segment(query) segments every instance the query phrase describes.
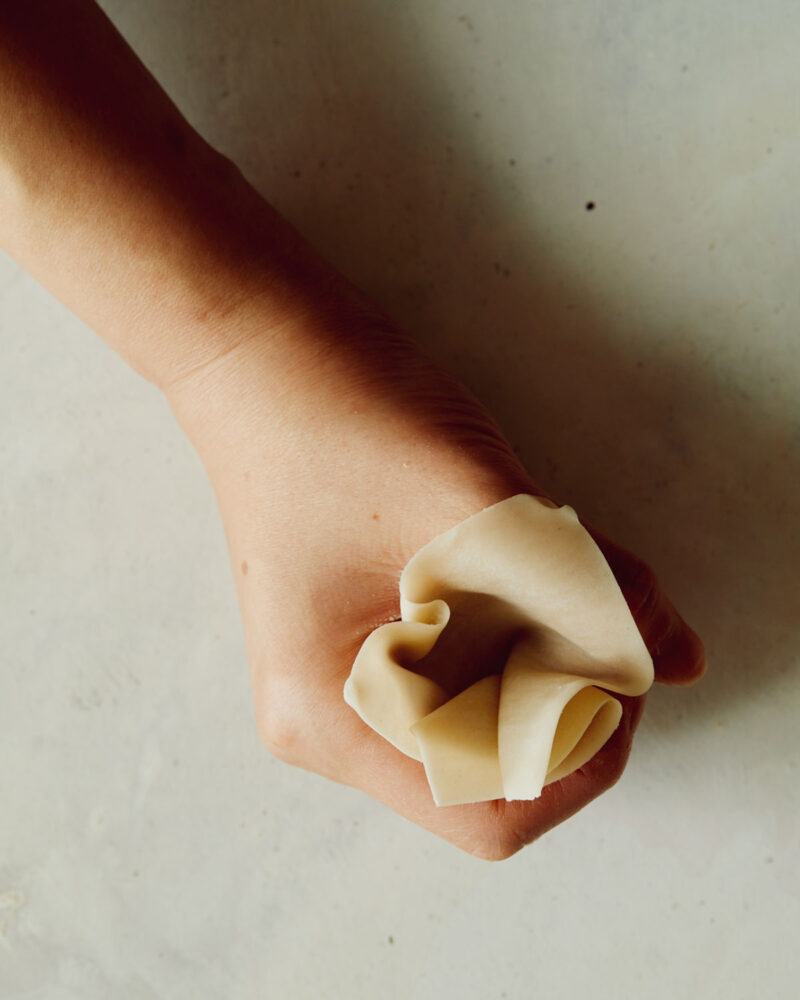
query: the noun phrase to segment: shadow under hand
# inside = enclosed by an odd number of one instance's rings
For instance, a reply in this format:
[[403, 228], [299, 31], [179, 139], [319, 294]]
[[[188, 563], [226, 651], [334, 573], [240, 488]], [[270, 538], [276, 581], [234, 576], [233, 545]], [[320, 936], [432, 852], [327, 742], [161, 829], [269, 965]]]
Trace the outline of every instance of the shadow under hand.
[[[176, 73], [166, 85], [204, 135], [240, 164], [257, 187], [341, 270], [372, 295], [444, 365], [464, 380], [495, 414], [524, 463], [549, 492], [654, 566], [665, 589], [706, 643], [711, 669], [698, 688], [680, 694], [680, 716], [671, 699], [652, 699], [648, 713], [670, 713], [670, 724], [693, 724], [773, 687], [797, 660], [800, 608], [796, 574], [800, 520], [800, 432], [746, 390], [747, 370], [727, 372], [702, 353], [708, 327], [694, 326], [699, 316], [736, 338], [752, 338], [725, 302], [664, 301], [661, 319], [627, 321], [618, 305], [579, 272], [580, 246], [572, 262], [494, 180], [495, 153], [477, 135], [475, 118], [428, 51], [418, 23], [404, 13], [405, 5], [378, 5], [362, 0], [342, 4], [278, 2], [263, 6], [240, 0], [214, 5], [199, 23], [195, 6], [184, 0], [180, 14], [150, 39], [132, 40], [157, 71], [175, 63], [173, 51], [183, 47], [191, 67], [190, 82]], [[525, 121], [547, 113], [548, 91], [525, 95]], [[554, 173], [531, 168], [545, 203]], [[501, 248], [514, 248], [514, 260], [497, 258]], [[584, 212], [584, 192], [576, 192], [576, 208]], [[493, 58], [488, 46], [478, 58]]]

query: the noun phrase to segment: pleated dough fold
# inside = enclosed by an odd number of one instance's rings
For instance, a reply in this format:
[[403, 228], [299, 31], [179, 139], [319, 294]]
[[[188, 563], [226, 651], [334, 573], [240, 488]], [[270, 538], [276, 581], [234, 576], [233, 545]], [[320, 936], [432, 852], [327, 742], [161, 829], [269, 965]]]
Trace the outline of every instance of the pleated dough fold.
[[520, 494], [479, 512], [429, 542], [411, 558], [400, 578], [400, 620], [376, 628], [363, 643], [344, 688], [344, 698], [368, 725], [408, 756], [422, 761], [437, 806], [497, 799], [535, 799], [546, 784], [564, 777], [585, 764], [603, 746], [619, 724], [622, 704], [609, 692], [640, 696], [653, 684], [653, 663], [618, 585], [602, 553], [570, 507], [557, 507], [544, 498]]

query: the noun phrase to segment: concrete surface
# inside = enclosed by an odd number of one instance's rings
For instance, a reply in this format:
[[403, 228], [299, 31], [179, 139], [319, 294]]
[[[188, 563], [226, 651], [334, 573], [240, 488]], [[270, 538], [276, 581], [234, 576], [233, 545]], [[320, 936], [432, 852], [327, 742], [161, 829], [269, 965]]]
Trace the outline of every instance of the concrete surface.
[[470, 859], [359, 794], [271, 760], [257, 742], [235, 600], [212, 492], [160, 396], [9, 260], [0, 259], [0, 507], [3, 517], [0, 575], [0, 996], [7, 1000], [141, 1000], [530, 998], [795, 998], [800, 910], [800, 586], [800, 385], [797, 174], [800, 161], [800, 13], [788, 0], [533, 2], [323, 0], [106, 0], [107, 11], [181, 107], [327, 256], [378, 300], [489, 404], [533, 473], [561, 499], [648, 559], [707, 644], [712, 670], [695, 690], [653, 692], [627, 774], [614, 790], [539, 843], [499, 866]]

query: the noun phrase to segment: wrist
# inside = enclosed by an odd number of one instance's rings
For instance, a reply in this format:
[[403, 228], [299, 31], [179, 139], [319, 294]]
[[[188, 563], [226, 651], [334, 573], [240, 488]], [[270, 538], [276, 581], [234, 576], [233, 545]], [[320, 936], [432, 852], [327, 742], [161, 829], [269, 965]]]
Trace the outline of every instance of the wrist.
[[52, 293], [99, 334], [140, 374], [161, 387], [229, 350], [241, 334], [239, 316], [248, 302], [257, 301], [261, 321], [277, 324], [295, 305], [311, 256], [285, 221], [252, 190], [235, 166], [193, 134], [182, 138], [174, 149], [150, 147], [138, 163], [108, 156], [105, 163], [95, 151], [86, 151], [84, 166], [95, 174], [89, 178], [75, 163], [49, 186], [30, 172], [6, 169], [2, 194], [4, 248]]

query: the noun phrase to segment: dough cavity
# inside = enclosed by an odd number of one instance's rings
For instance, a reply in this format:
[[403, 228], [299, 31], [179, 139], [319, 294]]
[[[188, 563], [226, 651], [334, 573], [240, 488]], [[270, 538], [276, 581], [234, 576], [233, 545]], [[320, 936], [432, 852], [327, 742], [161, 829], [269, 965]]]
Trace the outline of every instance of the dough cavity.
[[400, 620], [378, 627], [364, 640], [344, 689], [345, 700], [367, 724], [404, 753], [422, 762], [436, 803], [443, 806], [494, 799], [536, 799], [545, 785], [564, 777], [588, 762], [617, 728], [623, 708], [613, 694], [641, 695], [653, 684], [653, 663], [618, 585], [602, 553], [570, 507], [557, 507], [544, 498], [521, 494], [484, 509], [429, 542], [412, 557], [400, 577]]

